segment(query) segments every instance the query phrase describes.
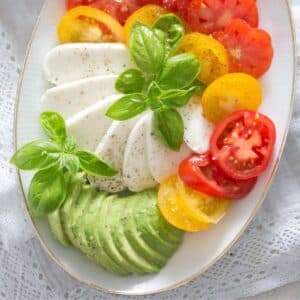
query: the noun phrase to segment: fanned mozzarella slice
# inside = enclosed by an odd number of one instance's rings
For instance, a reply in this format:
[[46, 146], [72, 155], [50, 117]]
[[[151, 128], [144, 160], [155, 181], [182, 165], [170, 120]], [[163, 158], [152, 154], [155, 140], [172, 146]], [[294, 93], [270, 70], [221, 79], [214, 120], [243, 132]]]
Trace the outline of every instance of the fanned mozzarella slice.
[[120, 172], [115, 176], [110, 178], [91, 177], [89, 178], [91, 183], [96, 186], [100, 189], [108, 192], [115, 193], [123, 191], [125, 187], [123, 179], [123, 168], [124, 154], [127, 141], [131, 131], [137, 122], [141, 118], [140, 116], [123, 122], [114, 121], [101, 141], [95, 153], [105, 161], [111, 165]]
[[151, 173], [157, 182], [161, 183], [165, 179], [172, 175], [177, 174], [178, 166], [182, 160], [189, 156], [192, 152], [184, 142], [179, 152], [175, 152], [167, 148], [156, 136], [153, 129], [152, 122], [148, 122], [147, 135], [148, 157], [148, 161]]
[[115, 81], [118, 76], [110, 75], [108, 76], [100, 76], [88, 78], [76, 81], [70, 83], [66, 83], [56, 87], [47, 90], [42, 97], [42, 102], [43, 110], [55, 111], [61, 114], [65, 119], [69, 118], [97, 102], [102, 100], [109, 96], [117, 93], [115, 89]]
[[101, 75], [117, 75], [132, 66], [133, 64], [130, 58], [129, 52], [126, 46], [120, 43], [72, 43], [58, 46], [51, 50], [47, 55], [44, 65], [45, 74], [48, 81], [54, 84], [60, 84], [89, 77]]
[[112, 123], [112, 119], [105, 116], [108, 109], [119, 97], [118, 95], [114, 95], [103, 100], [89, 107], [83, 111], [77, 114], [67, 121], [68, 133], [76, 138], [78, 147], [85, 150], [93, 152], [95, 151], [101, 140]]
[[209, 150], [209, 145], [210, 137], [213, 130], [213, 125], [206, 120], [203, 115], [201, 104], [191, 101], [188, 105], [180, 109], [180, 112], [184, 122], [185, 128], [184, 139], [189, 148], [195, 152], [199, 153], [203, 153]]
[[147, 139], [146, 139], [148, 123], [150, 123], [151, 119], [152, 113], [148, 113], [140, 119], [133, 129], [128, 139], [125, 151], [123, 169], [124, 183], [126, 187], [133, 192], [137, 192], [145, 190], [145, 189], [155, 187], [157, 183], [152, 176], [149, 167], [147, 151]]

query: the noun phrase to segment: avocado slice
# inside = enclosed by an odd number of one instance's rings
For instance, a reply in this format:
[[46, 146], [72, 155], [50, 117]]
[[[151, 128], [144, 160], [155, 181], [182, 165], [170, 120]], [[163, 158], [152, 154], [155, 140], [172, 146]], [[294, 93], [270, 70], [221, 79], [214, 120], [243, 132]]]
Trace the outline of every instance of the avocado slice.
[[[111, 233], [111, 228], [115, 222], [117, 222], [119, 216], [117, 215], [118, 211], [113, 209], [112, 205], [113, 201], [117, 201], [119, 197], [116, 195], [112, 195], [106, 198], [106, 213], [102, 216], [103, 220], [103, 228], [99, 228], [98, 232], [99, 242], [104, 249], [108, 256], [119, 266], [124, 270], [126, 270], [128, 274], [139, 272], [139, 269], [133, 265], [127, 260], [125, 259], [116, 246], [113, 240]], [[119, 202], [119, 207], [121, 207], [122, 203], [118, 201]]]
[[60, 209], [60, 217], [63, 230], [68, 239], [72, 242], [73, 233], [70, 229], [70, 211], [72, 207], [74, 202], [78, 200], [78, 196], [81, 190], [82, 186], [82, 179], [78, 177], [74, 177], [69, 180], [69, 181], [67, 185], [67, 195], [65, 200], [63, 204]]
[[71, 245], [71, 243], [67, 236], [65, 234], [62, 226], [59, 209], [58, 209], [50, 215], [48, 217], [48, 221], [52, 232], [54, 236], [62, 245], [66, 247]]
[[82, 189], [77, 199], [77, 201], [74, 201], [73, 205], [70, 210], [69, 216], [70, 229], [72, 232], [72, 239], [73, 245], [77, 248], [81, 249], [81, 240], [79, 232], [80, 228], [80, 223], [82, 216], [83, 212], [85, 209], [90, 203], [91, 198], [95, 195], [94, 194], [95, 190], [89, 185], [85, 184], [86, 185], [83, 185]]
[[131, 197], [126, 200], [126, 205], [125, 214], [123, 218], [121, 218], [121, 223], [123, 224], [125, 235], [131, 245], [137, 253], [142, 256], [145, 260], [154, 265], [161, 268], [167, 263], [168, 257], [162, 253], [159, 252], [152, 248], [142, 239], [138, 228], [134, 218], [137, 202], [142, 200], [138, 197]]
[[[157, 197], [156, 192], [144, 192], [144, 198], [136, 202], [136, 211], [134, 215], [135, 221], [139, 230], [140, 234], [143, 239], [150, 247], [159, 252], [169, 257], [173, 255], [177, 248], [178, 248], [179, 242], [175, 242], [169, 239], [168, 236], [163, 233], [160, 224], [162, 223], [161, 219], [163, 218], [160, 213], [156, 205]], [[180, 234], [182, 235], [182, 231]]]
[[128, 275], [128, 272], [120, 267], [107, 255], [102, 246], [99, 242], [98, 235], [98, 228], [103, 228], [103, 216], [106, 209], [104, 205], [107, 203], [107, 195], [104, 193], [100, 193], [95, 197], [93, 198], [88, 208], [84, 213], [81, 223], [81, 227], [82, 235], [81, 242], [82, 251], [91, 259], [100, 265], [108, 271], [118, 275]]
[[146, 260], [134, 249], [128, 240], [126, 236], [124, 226], [123, 224], [126, 213], [124, 213], [127, 209], [127, 204], [128, 199], [127, 197], [123, 198], [115, 198], [112, 202], [112, 206], [111, 215], [116, 216], [110, 226], [111, 230], [111, 234], [113, 238], [114, 243], [116, 247], [125, 259], [131, 263], [136, 269], [133, 273], [138, 274], [150, 274], [159, 272], [160, 268], [150, 263]]

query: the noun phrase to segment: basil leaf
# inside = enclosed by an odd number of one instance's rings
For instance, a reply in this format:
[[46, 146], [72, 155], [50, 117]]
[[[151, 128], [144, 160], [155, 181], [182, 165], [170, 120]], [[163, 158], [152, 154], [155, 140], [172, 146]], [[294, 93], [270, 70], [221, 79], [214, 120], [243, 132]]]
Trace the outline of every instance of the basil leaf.
[[75, 174], [78, 172], [79, 172], [80, 167], [80, 163], [79, 159], [76, 155], [72, 154], [63, 154], [61, 157], [61, 163], [62, 167], [64, 167], [73, 174]]
[[116, 90], [120, 92], [125, 94], [142, 92], [145, 83], [145, 79], [141, 71], [134, 69], [129, 69], [120, 74], [120, 75], [117, 80], [115, 86]]
[[55, 211], [59, 206], [65, 199], [66, 195], [66, 185], [64, 176], [63, 171], [53, 167], [37, 172], [34, 176], [31, 182], [28, 195], [28, 202], [30, 210], [34, 216], [38, 217], [45, 216]]
[[200, 71], [200, 64], [198, 60], [195, 55], [187, 53], [183, 53], [185, 54], [180, 54], [172, 57], [167, 60], [161, 73], [158, 82], [161, 88], [166, 89], [164, 90], [171, 89], [181, 89], [186, 87], [190, 85], [197, 77]]
[[196, 86], [193, 86], [188, 89], [184, 90], [168, 90], [162, 93], [161, 98], [162, 103], [168, 106], [177, 107], [182, 107], [188, 104], [189, 100], [197, 93], [199, 92], [200, 88]]
[[140, 23], [136, 23], [133, 27], [130, 37], [129, 44], [131, 55], [137, 66], [143, 71], [149, 73], [155, 73], [159, 72], [162, 68], [164, 62], [165, 54], [164, 43], [163, 45], [162, 41], [153, 30], [145, 25]]
[[80, 163], [80, 166], [83, 171], [89, 175], [95, 176], [106, 177], [111, 177], [117, 174], [119, 172], [118, 171], [114, 169], [103, 161], [97, 156], [89, 152], [83, 151], [77, 151], [76, 154], [79, 159]]
[[167, 54], [172, 54], [176, 51], [180, 44], [182, 40], [185, 33], [185, 30], [183, 24], [180, 19], [176, 15], [172, 14], [166, 14], [157, 19], [152, 28], [156, 30], [160, 30], [165, 33]]
[[55, 112], [43, 112], [40, 116], [40, 122], [47, 136], [52, 140], [62, 145], [66, 139], [67, 135], [66, 127], [65, 122], [62, 116]]
[[110, 107], [106, 113], [106, 117], [107, 116], [115, 120], [123, 121], [134, 117], [141, 113], [147, 109], [147, 98], [144, 94], [138, 93], [134, 93], [136, 94], [130, 94], [123, 97], [110, 106]]
[[71, 153], [73, 153], [76, 148], [77, 144], [77, 143], [76, 139], [72, 136], [67, 136], [66, 140], [65, 141], [63, 146], [64, 152]]
[[168, 147], [172, 150], [179, 152], [183, 141], [184, 131], [184, 124], [181, 116], [176, 109], [170, 108], [164, 110], [156, 111], [154, 112], [153, 123], [154, 127], [154, 131], [157, 137]]
[[30, 143], [24, 146], [17, 151], [13, 156], [10, 161], [13, 164], [19, 169], [24, 170], [30, 170], [47, 168], [57, 163], [60, 157], [61, 149], [58, 145], [52, 142], [42, 141], [38, 140]]

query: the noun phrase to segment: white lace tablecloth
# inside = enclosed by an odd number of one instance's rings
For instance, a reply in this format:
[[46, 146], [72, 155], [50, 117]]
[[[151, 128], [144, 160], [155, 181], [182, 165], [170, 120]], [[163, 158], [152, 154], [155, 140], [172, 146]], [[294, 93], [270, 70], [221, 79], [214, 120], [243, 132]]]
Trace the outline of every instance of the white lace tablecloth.
[[[56, 266], [42, 249], [34, 235], [31, 223], [28, 221], [17, 186], [15, 171], [9, 166], [7, 162], [12, 153], [12, 133], [14, 106], [17, 81], [20, 71], [20, 65], [23, 60], [26, 44], [42, 0], [0, 0], [0, 299], [16, 300], [55, 299], [128, 299], [126, 297], [103, 294], [80, 284], [72, 279]], [[155, 296], [148, 296], [144, 299], [235, 299], [260, 293], [288, 283], [300, 280], [300, 166], [299, 161], [300, 143], [300, 78], [299, 76], [296, 106], [287, 145], [276, 179], [260, 212], [245, 233], [228, 254], [201, 277], [182, 288]], [[295, 18], [299, 49], [300, 49], [300, 0], [290, 0]], [[298, 52], [298, 68], [300, 72], [300, 56]]]

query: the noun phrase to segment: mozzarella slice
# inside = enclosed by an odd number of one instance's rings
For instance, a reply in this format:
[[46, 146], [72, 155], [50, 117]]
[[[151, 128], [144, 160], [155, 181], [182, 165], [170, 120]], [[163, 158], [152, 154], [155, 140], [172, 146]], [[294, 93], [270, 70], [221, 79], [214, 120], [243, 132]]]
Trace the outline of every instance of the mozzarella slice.
[[202, 109], [201, 104], [191, 101], [188, 105], [180, 109], [180, 112], [184, 122], [185, 127], [184, 138], [185, 142], [189, 147], [193, 151], [199, 153], [203, 153], [209, 150], [209, 142], [213, 129], [213, 125], [204, 118]]
[[128, 49], [124, 44], [118, 43], [71, 43], [58, 46], [53, 49], [47, 54], [44, 65], [45, 74], [48, 81], [56, 85], [93, 76], [112, 75], [117, 75], [128, 68], [133, 66]]
[[152, 113], [148, 113], [140, 119], [133, 129], [128, 139], [125, 151], [123, 169], [124, 183], [126, 187], [130, 190], [134, 192], [139, 192], [149, 188], [155, 187], [158, 184], [152, 176], [149, 168], [147, 150], [147, 139], [146, 139], [148, 123], [151, 122]]
[[89, 107], [83, 111], [77, 114], [72, 118], [67, 120], [68, 133], [76, 138], [77, 142], [78, 148], [93, 152], [95, 151], [98, 145], [108, 129], [112, 123], [112, 119], [109, 118], [105, 115], [108, 109], [115, 101], [119, 99], [119, 95], [114, 95]]
[[54, 88], [48, 89], [42, 97], [42, 101], [43, 111], [55, 111], [61, 114], [65, 119], [69, 118], [97, 102], [102, 100], [109, 96], [117, 93], [115, 89], [115, 83], [117, 76], [110, 75], [108, 76], [100, 76], [83, 79], [81, 80], [63, 84]]
[[189, 156], [192, 152], [184, 142], [179, 152], [175, 152], [167, 148], [156, 136], [154, 132], [151, 119], [147, 127], [147, 137], [148, 157], [148, 161], [151, 173], [157, 182], [162, 183], [162, 181], [172, 175], [177, 174], [178, 166], [182, 160]]
[[90, 177], [90, 182], [95, 186], [102, 190], [113, 193], [122, 192], [125, 188], [123, 177], [123, 165], [125, 148], [127, 143], [128, 138], [132, 129], [136, 123], [141, 117], [137, 117], [123, 122], [114, 121], [101, 141], [95, 153], [105, 161], [111, 165], [120, 172], [115, 176], [110, 178]]

